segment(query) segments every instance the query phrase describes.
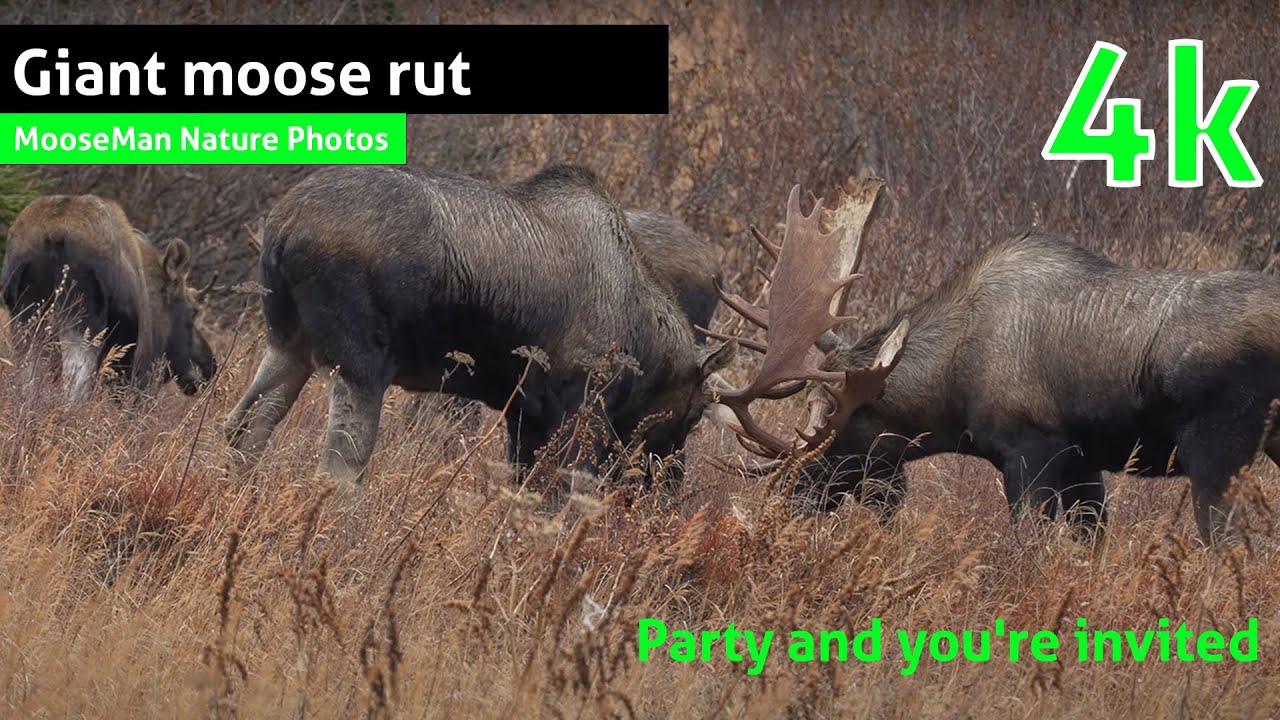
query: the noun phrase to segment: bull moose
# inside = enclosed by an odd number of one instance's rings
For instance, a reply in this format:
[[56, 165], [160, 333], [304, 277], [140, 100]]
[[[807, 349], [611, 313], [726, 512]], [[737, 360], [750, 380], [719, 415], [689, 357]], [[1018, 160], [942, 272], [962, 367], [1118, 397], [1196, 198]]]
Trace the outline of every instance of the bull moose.
[[189, 246], [178, 238], [158, 246], [130, 224], [118, 203], [92, 195], [55, 195], [39, 197], [21, 211], [8, 230], [4, 265], [0, 275], [0, 295], [19, 324], [41, 314], [59, 297], [72, 314], [59, 330], [64, 386], [72, 397], [82, 398], [106, 361], [112, 363], [113, 376], [144, 392], [155, 382], [175, 378], [183, 392], [193, 395], [217, 368], [213, 352], [197, 325], [198, 293], [187, 284], [192, 260]]
[[[709, 327], [719, 301], [715, 285], [722, 278], [710, 241], [680, 220], [668, 214], [649, 210], [629, 209], [624, 213], [635, 248], [653, 280], [672, 293], [685, 317], [694, 329]], [[432, 408], [426, 401], [430, 394], [416, 394], [409, 403], [407, 414], [413, 423], [419, 422]], [[466, 412], [464, 425], [475, 428], [479, 420], [479, 412]], [[463, 410], [474, 411], [476, 406], [469, 402]]]
[[[763, 367], [746, 388], [723, 387], [721, 401], [745, 445], [775, 462], [796, 451], [816, 453], [828, 439], [830, 443], [802, 475], [824, 487], [827, 509], [845, 492], [892, 513], [906, 492], [901, 462], [947, 451], [982, 457], [1002, 471], [1006, 496], [1014, 513], [1068, 511], [1080, 529], [1097, 530], [1105, 523], [1103, 471], [1124, 471], [1146, 476], [1189, 475], [1198, 532], [1207, 544], [1231, 532], [1229, 482], [1261, 449], [1280, 463], [1280, 438], [1270, 432], [1269, 405], [1280, 396], [1280, 282], [1261, 273], [1139, 269], [1121, 266], [1058, 235], [1032, 230], [993, 245], [926, 298], [853, 343], [832, 342], [830, 330], [845, 319], [831, 314], [831, 296], [852, 281], [860, 248], [840, 250], [837, 233], [824, 234], [819, 225], [821, 200], [811, 215], [802, 214], [796, 189], [790, 196], [784, 241], [780, 249], [757, 231], [757, 238], [777, 260], [768, 304], [787, 308], [786, 323], [773, 323], [766, 312], [725, 291], [726, 303], [768, 330], [768, 344], [748, 341], [765, 353]], [[797, 393], [809, 380], [817, 384], [807, 429], [790, 442], [767, 431], [751, 417], [749, 402]], [[833, 273], [837, 253], [856, 260]]]
[[[704, 380], [731, 359], [734, 345], [700, 346], [674, 297], [640, 258], [626, 219], [589, 169], [555, 164], [522, 181], [503, 186], [449, 173], [380, 167], [344, 167], [321, 170], [296, 185], [274, 206], [265, 223], [260, 264], [268, 349], [248, 390], [228, 419], [227, 432], [232, 448], [252, 458], [259, 454], [315, 369], [332, 371], [329, 422], [321, 470], [348, 490], [360, 486], [376, 440], [384, 394], [392, 383], [411, 391], [443, 391], [502, 408], [508, 401], [509, 458], [524, 467], [586, 399], [591, 363], [615, 347], [636, 362], [601, 391], [608, 427], [624, 442], [642, 441], [649, 453], [664, 455], [677, 451], [705, 408]], [[475, 360], [470, 372], [448, 373], [450, 351], [463, 351]], [[539, 348], [546, 354], [546, 368], [512, 352], [526, 345]], [[601, 460], [604, 447], [595, 447], [592, 456]]]

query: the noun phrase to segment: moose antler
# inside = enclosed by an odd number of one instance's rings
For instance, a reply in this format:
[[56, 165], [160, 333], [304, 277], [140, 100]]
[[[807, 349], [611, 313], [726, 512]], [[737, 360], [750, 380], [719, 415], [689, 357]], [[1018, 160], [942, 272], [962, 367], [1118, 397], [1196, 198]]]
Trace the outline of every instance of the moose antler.
[[[834, 231], [842, 232], [837, 259], [836, 271], [839, 276], [855, 273], [861, 265], [863, 247], [862, 243], [867, 225], [877, 206], [877, 201], [885, 183], [878, 178], [871, 178], [857, 183], [850, 183], [850, 193], [841, 192], [841, 200], [835, 209], [822, 211], [822, 216], [826, 226]], [[831, 308], [833, 314], [844, 313], [848, 298], [848, 286], [839, 295], [833, 298]]]
[[220, 277], [220, 271], [215, 271], [206, 284], [198, 288], [195, 288], [195, 294], [198, 299], [203, 299], [214, 286]]
[[[770, 276], [769, 311], [755, 306], [716, 283], [722, 300], [747, 320], [766, 330], [766, 343], [711, 333], [721, 339], [731, 339], [765, 354], [761, 369], [745, 388], [739, 389], [722, 382], [717, 389], [719, 403], [732, 411], [739, 440], [750, 452], [777, 459], [791, 452], [813, 450], [841, 427], [858, 407], [878, 395], [899, 356], [908, 326], [905, 320], [887, 337], [872, 367], [847, 370], [823, 370], [824, 355], [818, 348], [833, 349], [838, 340], [832, 330], [850, 318], [840, 314], [860, 262], [863, 228], [883, 183], [876, 178], [866, 182], [833, 213], [833, 219], [843, 225], [828, 233], [821, 232], [822, 199], [816, 200], [813, 211], [806, 216], [800, 209], [800, 186], [794, 186], [789, 197], [784, 242], [777, 246], [753, 225], [751, 233], [777, 264]], [[813, 397], [807, 430], [798, 432], [798, 441], [788, 442], [763, 429], [750, 412], [750, 404], [757, 399], [779, 399], [798, 393], [812, 380], [823, 389]]]

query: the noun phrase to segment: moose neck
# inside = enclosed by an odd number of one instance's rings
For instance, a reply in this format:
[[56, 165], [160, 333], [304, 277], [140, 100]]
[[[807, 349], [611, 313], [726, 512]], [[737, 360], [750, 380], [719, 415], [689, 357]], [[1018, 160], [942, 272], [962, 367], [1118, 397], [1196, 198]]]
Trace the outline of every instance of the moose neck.
[[[564, 230], [565, 236], [582, 232], [584, 218], [590, 218], [593, 224], [587, 228], [591, 241], [613, 246], [593, 251], [600, 257], [612, 261], [587, 263], [580, 268], [586, 273], [601, 273], [580, 285], [593, 295], [582, 300], [603, 310], [604, 325], [623, 351], [639, 360], [643, 370], [655, 362], [670, 361], [670, 347], [683, 322], [679, 307], [654, 274], [636, 245], [624, 212], [611, 199], [594, 173], [575, 166], [552, 166], [512, 186], [512, 190], [552, 230]], [[618, 303], [624, 297], [629, 304], [624, 307]]]
[[[623, 435], [652, 412], [663, 409], [653, 406], [652, 398], [661, 396], [686, 363], [691, 372], [696, 339], [676, 299], [654, 272], [635, 243], [632, 230], [623, 211], [610, 199], [595, 175], [578, 167], [550, 167], [514, 186], [514, 190], [550, 227], [580, 228], [584, 217], [592, 218], [596, 224], [589, 229], [595, 238], [615, 246], [600, 250], [600, 256], [621, 261], [589, 264], [585, 271], [603, 273], [582, 285], [594, 294], [583, 301], [601, 310], [599, 332], [592, 348], [616, 342], [618, 350], [634, 360], [640, 371], [626, 370], [604, 390], [604, 398], [616, 430]], [[582, 358], [589, 363], [597, 358]]]
[[[654, 284], [646, 282], [638, 287], [628, 351], [638, 364], [640, 373], [629, 372], [630, 381], [626, 390], [610, 403], [623, 416], [644, 415], [650, 408], [640, 406], [638, 400], [660, 395], [678, 373], [682, 363], [693, 369], [695, 339], [675, 301]], [[635, 417], [636, 422], [643, 417]]]
[[856, 411], [828, 454], [839, 455], [893, 454], [904, 461], [944, 452], [966, 452], [966, 437], [961, 414], [951, 401], [954, 395], [950, 390], [955, 379], [954, 358], [967, 320], [955, 303], [941, 301], [935, 296], [902, 313], [861, 339], [849, 350], [841, 351], [838, 367], [865, 367], [873, 362], [883, 341], [904, 316], [909, 317], [911, 330], [897, 365], [887, 378], [883, 395]]

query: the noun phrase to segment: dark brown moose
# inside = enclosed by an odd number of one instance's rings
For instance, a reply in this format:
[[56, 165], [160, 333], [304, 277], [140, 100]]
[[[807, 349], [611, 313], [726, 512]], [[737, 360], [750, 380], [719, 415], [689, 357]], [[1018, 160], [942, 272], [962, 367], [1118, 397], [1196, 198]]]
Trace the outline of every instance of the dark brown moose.
[[[252, 383], [227, 422], [230, 445], [251, 459], [261, 451], [311, 375], [319, 368], [331, 372], [329, 427], [320, 470], [348, 489], [360, 485], [375, 444], [384, 394], [392, 383], [411, 391], [442, 391], [500, 407], [515, 397], [507, 416], [510, 460], [525, 467], [587, 398], [590, 366], [615, 347], [636, 362], [603, 390], [603, 410], [609, 428], [624, 444], [640, 440], [650, 454], [665, 455], [679, 450], [705, 407], [704, 379], [731, 358], [734, 345], [701, 348], [672, 293], [655, 280], [638, 253], [627, 222], [592, 172], [577, 166], [555, 165], [505, 187], [454, 174], [379, 167], [332, 168], [316, 172], [289, 191], [270, 212], [264, 228], [261, 264], [268, 348]], [[513, 352], [528, 345], [542, 350], [548, 362], [545, 368]], [[464, 352], [475, 361], [469, 372], [453, 371], [452, 351]], [[603, 446], [592, 450], [593, 460], [602, 460]]]
[[[722, 277], [710, 241], [677, 218], [660, 212], [644, 210], [627, 210], [624, 214], [631, 231], [632, 238], [641, 260], [654, 280], [673, 295], [686, 318], [694, 329], [709, 327], [719, 302], [716, 284]], [[407, 415], [415, 425], [432, 412], [433, 406], [427, 400], [433, 393], [414, 394], [408, 406]], [[477, 403], [466, 403], [461, 427], [478, 430], [480, 421]], [[700, 341], [704, 337], [699, 330], [695, 335]], [[434, 408], [437, 412], [442, 406], [437, 403]]]
[[625, 216], [632, 231], [633, 240], [652, 276], [674, 293], [680, 308], [694, 327], [709, 328], [719, 300], [715, 284], [722, 279], [710, 241], [678, 219], [664, 213], [642, 210], [626, 210]]
[[[853, 277], [832, 273], [836, 253], [857, 257], [819, 229], [820, 212], [801, 214], [798, 191], [792, 192], [782, 248], [759, 236], [766, 249], [777, 258], [768, 305], [786, 309], [785, 322], [771, 323], [768, 314], [729, 294], [725, 301], [768, 331], [763, 367], [746, 389], [725, 391], [724, 400], [746, 445], [761, 455], [779, 459], [798, 451], [814, 451], [831, 438], [821, 457], [805, 468], [804, 477], [822, 490], [828, 509], [846, 492], [891, 514], [906, 493], [902, 462], [938, 453], [958, 452], [987, 459], [1003, 472], [1006, 496], [1016, 515], [1035, 509], [1053, 517], [1062, 506], [1085, 529], [1098, 529], [1105, 520], [1102, 471], [1126, 471], [1141, 475], [1189, 475], [1198, 530], [1207, 544], [1229, 532], [1233, 505], [1224, 494], [1232, 477], [1262, 449], [1280, 463], [1280, 439], [1268, 433], [1269, 405], [1280, 396], [1280, 281], [1259, 273], [1137, 269], [1120, 266], [1060, 236], [1035, 231], [995, 244], [921, 302], [852, 344], [821, 342], [841, 319], [831, 316], [829, 299]], [[807, 431], [794, 441], [781, 439], [756, 424], [747, 408], [752, 400], [778, 398], [798, 392], [809, 382], [821, 387]], [[815, 341], [832, 351], [824, 356], [813, 350]]]
[[217, 369], [213, 352], [197, 326], [198, 293], [187, 285], [191, 252], [185, 241], [174, 239], [159, 247], [131, 226], [119, 204], [92, 195], [39, 197], [20, 212], [8, 230], [4, 266], [0, 274], [0, 295], [20, 323], [45, 314], [52, 300], [60, 299], [72, 317], [65, 317], [59, 335], [64, 387], [73, 398], [83, 398], [105, 362], [111, 363], [114, 376], [143, 392], [155, 382], [175, 377], [182, 390], [192, 395]]

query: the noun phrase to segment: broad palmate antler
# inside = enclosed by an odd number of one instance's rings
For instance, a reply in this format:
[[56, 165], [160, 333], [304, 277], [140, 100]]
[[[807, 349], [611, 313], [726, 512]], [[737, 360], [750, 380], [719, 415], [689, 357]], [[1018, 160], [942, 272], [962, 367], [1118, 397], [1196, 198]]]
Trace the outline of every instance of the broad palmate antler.
[[[716, 283], [722, 301], [745, 318], [766, 331], [766, 342], [711, 333], [765, 354], [761, 368], [744, 389], [719, 382], [718, 402], [732, 412], [731, 424], [746, 449], [768, 458], [780, 458], [789, 453], [813, 451], [846, 423], [855, 410], [879, 395], [901, 352], [908, 328], [905, 318], [887, 338], [870, 367], [826, 369], [824, 350], [834, 350], [839, 341], [832, 330], [852, 318], [842, 315], [848, 288], [858, 278], [863, 230], [883, 183], [876, 178], [862, 183], [831, 215], [837, 226], [829, 233], [821, 232], [822, 199], [807, 216], [800, 209], [800, 186], [794, 186], [789, 197], [783, 244], [775, 244], [753, 225], [750, 231], [775, 262], [768, 294], [768, 310], [755, 306]], [[765, 430], [749, 412], [752, 401], [782, 399], [798, 392], [811, 382], [817, 384], [811, 396], [808, 426], [790, 443]]]

